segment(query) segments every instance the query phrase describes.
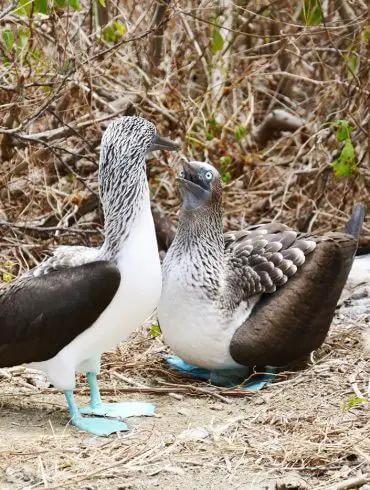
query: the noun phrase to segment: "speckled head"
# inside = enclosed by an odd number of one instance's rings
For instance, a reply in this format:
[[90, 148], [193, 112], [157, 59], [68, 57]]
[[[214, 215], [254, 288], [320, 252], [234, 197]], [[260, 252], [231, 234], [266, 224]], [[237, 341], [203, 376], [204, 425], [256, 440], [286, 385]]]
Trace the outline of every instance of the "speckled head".
[[130, 161], [134, 162], [140, 159], [141, 162], [145, 163], [144, 158], [148, 152], [160, 149], [177, 150], [179, 145], [159, 136], [153, 123], [143, 118], [135, 116], [128, 116], [117, 119], [110, 124], [104, 133], [101, 144], [101, 158], [100, 162], [102, 166], [119, 161], [121, 156], [129, 157]]
[[111, 123], [104, 133], [101, 144], [99, 175], [99, 187], [101, 201], [105, 218], [105, 232], [106, 240], [104, 244], [106, 253], [104, 257], [114, 261], [119, 250], [120, 244], [124, 242], [129, 234], [130, 228], [140, 212], [145, 200], [149, 201], [149, 191], [146, 173], [146, 154], [151, 151], [162, 149], [174, 150], [178, 149], [178, 145], [158, 135], [154, 124], [141, 117], [123, 117]]
[[183, 168], [178, 177], [179, 190], [182, 201], [182, 208], [186, 211], [202, 210], [206, 207], [222, 206], [222, 188], [220, 175], [216, 168], [210, 164], [205, 162], [193, 161], [187, 162], [182, 160]]
[[112, 191], [117, 197], [119, 194], [118, 188], [122, 186], [122, 182], [134, 182], [140, 174], [144, 179], [146, 161], [145, 156], [148, 152], [162, 149], [166, 149], [171, 151], [179, 149], [177, 144], [162, 137], [157, 134], [155, 125], [151, 122], [143, 118], [134, 116], [126, 116], [118, 119], [111, 123], [103, 134], [101, 145], [99, 175], [101, 187], [101, 196], [106, 197]]

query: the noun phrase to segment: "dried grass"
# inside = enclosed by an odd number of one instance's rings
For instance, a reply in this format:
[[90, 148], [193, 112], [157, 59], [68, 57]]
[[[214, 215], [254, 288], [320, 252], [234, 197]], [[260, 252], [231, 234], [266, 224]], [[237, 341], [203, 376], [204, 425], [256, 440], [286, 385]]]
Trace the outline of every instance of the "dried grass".
[[[282, 488], [289, 479], [298, 480], [296, 488], [335, 489], [345, 480], [361, 477], [370, 482], [370, 388], [369, 384], [370, 372], [369, 357], [363, 351], [361, 336], [362, 320], [336, 319], [326, 342], [304, 369], [279, 373], [276, 383], [256, 394], [237, 388], [230, 390], [211, 386], [204, 382], [195, 382], [167, 370], [160, 356], [167, 350], [159, 338], [148, 338], [148, 329], [144, 328], [116, 350], [103, 356], [102, 392], [107, 399], [150, 399], [157, 404], [157, 419], [130, 419], [132, 433], [107, 439], [92, 438], [69, 427], [65, 429], [66, 413], [61, 396], [52, 389], [38, 389], [28, 385], [29, 375], [20, 372], [20, 368], [14, 369], [11, 379], [3, 378], [0, 382], [2, 394], [2, 428], [9, 427], [7, 433], [0, 436], [0, 467], [3, 472], [3, 488], [161, 488], [168, 484], [173, 488]], [[78, 393], [86, 394], [85, 386], [80, 379]]]

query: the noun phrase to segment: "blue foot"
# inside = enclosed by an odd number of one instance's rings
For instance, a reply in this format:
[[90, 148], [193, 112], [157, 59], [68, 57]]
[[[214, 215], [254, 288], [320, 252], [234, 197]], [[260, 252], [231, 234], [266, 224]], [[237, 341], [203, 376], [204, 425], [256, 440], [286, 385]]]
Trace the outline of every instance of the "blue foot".
[[91, 434], [99, 436], [108, 436], [114, 433], [124, 431], [128, 431], [129, 427], [123, 422], [116, 420], [111, 420], [99, 418], [89, 417], [83, 417], [81, 416], [72, 418], [72, 424], [78, 428]]
[[253, 376], [253, 380], [246, 382], [246, 380], [249, 376], [249, 367], [226, 370], [209, 371], [187, 363], [178, 357], [176, 356], [166, 356], [165, 359], [170, 368], [185, 375], [198, 379], [208, 380], [215, 385], [225, 387], [234, 387], [240, 385], [249, 390], [258, 391], [272, 382], [275, 376], [275, 368], [268, 366], [265, 367], [265, 372], [261, 374]]
[[164, 357], [166, 361], [170, 368], [185, 375], [198, 379], [209, 380], [211, 374], [209, 370], [197, 367], [197, 366], [189, 364], [184, 361], [180, 358], [172, 355], [169, 355]]
[[90, 403], [90, 405], [79, 410], [81, 414], [95, 415], [97, 416], [123, 419], [123, 418], [139, 416], [153, 416], [155, 411], [155, 407], [153, 404], [141, 402], [127, 402], [125, 403], [101, 403], [94, 406]]
[[116, 432], [125, 431], [129, 430], [128, 426], [124, 423], [119, 421], [113, 420], [108, 420], [97, 418], [88, 418], [81, 415], [79, 411], [72, 391], [65, 391], [65, 395], [71, 417], [71, 421], [74, 426], [82, 430], [94, 435], [101, 436], [107, 436]]
[[154, 416], [155, 407], [153, 404], [141, 402], [111, 403], [103, 403], [101, 399], [96, 373], [88, 372], [86, 375], [90, 390], [90, 403], [88, 407], [80, 409], [80, 414], [96, 415], [96, 416], [116, 418], [122, 419], [122, 418], [138, 416]]

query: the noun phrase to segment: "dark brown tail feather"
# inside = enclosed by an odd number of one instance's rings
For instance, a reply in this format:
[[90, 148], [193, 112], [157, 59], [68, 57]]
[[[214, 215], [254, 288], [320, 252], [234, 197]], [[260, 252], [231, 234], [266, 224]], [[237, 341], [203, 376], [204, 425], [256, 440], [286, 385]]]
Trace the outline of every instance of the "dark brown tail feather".
[[356, 204], [353, 209], [352, 215], [351, 216], [345, 227], [345, 232], [357, 238], [359, 237], [363, 225], [365, 214], [365, 206], [362, 204]]

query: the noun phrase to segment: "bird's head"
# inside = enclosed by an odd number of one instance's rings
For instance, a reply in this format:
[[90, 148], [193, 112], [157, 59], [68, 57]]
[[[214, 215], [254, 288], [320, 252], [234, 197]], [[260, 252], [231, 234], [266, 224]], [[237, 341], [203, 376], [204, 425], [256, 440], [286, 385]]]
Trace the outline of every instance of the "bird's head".
[[135, 116], [125, 116], [116, 120], [109, 125], [103, 135], [101, 145], [101, 166], [109, 166], [123, 161], [121, 159], [128, 158], [132, 163], [136, 162], [145, 163], [145, 155], [152, 151], [166, 149], [170, 151], [178, 150], [179, 146], [175, 143], [158, 135], [154, 124], [144, 118]]
[[178, 177], [179, 192], [181, 197], [183, 210], [192, 211], [210, 206], [222, 206], [222, 186], [219, 172], [211, 164], [204, 162], [192, 161], [188, 162], [184, 160], [182, 162], [183, 167]]

